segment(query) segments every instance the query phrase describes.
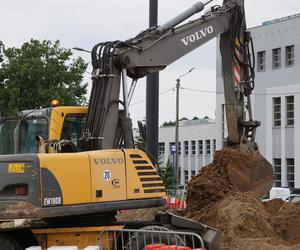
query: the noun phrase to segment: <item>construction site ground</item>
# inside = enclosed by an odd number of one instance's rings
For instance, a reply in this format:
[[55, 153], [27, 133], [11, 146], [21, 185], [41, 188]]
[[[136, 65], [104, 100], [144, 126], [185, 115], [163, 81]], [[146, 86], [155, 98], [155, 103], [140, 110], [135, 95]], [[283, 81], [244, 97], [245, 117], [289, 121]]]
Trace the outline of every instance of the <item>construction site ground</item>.
[[[240, 164], [242, 159], [232, 161], [231, 154], [236, 159], [237, 154], [230, 149], [225, 149], [216, 152], [213, 162], [201, 170], [198, 175], [192, 178], [188, 185], [187, 194], [187, 208], [182, 211], [176, 211], [181, 215], [210, 226], [221, 231], [221, 236], [220, 249], [226, 250], [239, 249], [249, 250], [260, 249], [281, 249], [285, 250], [292, 249], [300, 249], [300, 203], [291, 203], [278, 199], [271, 200], [266, 202], [260, 200], [255, 193], [249, 192], [242, 192], [231, 183], [226, 170], [227, 166], [235, 163]], [[118, 215], [118, 220], [122, 221], [151, 219], [157, 211], [169, 209], [165, 207], [160, 208], [142, 209], [127, 212]]]

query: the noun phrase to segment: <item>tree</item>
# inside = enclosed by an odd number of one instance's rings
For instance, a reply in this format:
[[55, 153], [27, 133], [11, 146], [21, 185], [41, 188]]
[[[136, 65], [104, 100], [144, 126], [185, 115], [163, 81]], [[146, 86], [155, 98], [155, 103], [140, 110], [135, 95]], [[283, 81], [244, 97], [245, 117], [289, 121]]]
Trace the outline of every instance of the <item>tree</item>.
[[[0, 70], [0, 108], [2, 115], [14, 115], [17, 111], [49, 106], [52, 99], [59, 99], [62, 105], [78, 105], [83, 104], [86, 100], [85, 95], [87, 92], [87, 84], [82, 84], [83, 76], [86, 69], [87, 65], [82, 58], [71, 59], [72, 53], [70, 49], [65, 49], [61, 47], [59, 41], [52, 42], [47, 40], [41, 41], [31, 39], [30, 42], [26, 42], [19, 48], [11, 48], [5, 49], [0, 44], [0, 61], [1, 65]], [[1, 63], [1, 51], [3, 51], [3, 60]]]
[[[4, 59], [4, 43], [3, 45], [2, 41], [0, 41], [0, 67]], [[1, 67], [0, 69], [0, 83], [4, 81], [4, 76], [1, 70]]]
[[[171, 159], [169, 158], [164, 168], [159, 168], [158, 172], [161, 177], [162, 178], [165, 185], [165, 187], [167, 190], [171, 190], [172, 188], [172, 183], [173, 169], [173, 165]], [[174, 187], [176, 187], [176, 179], [174, 176]]]
[[134, 141], [135, 147], [144, 151], [145, 151], [146, 143], [146, 127], [145, 120], [141, 121], [136, 122], [138, 123], [139, 128], [137, 132], [138, 132], [136, 136], [134, 137]]
[[[176, 121], [168, 121], [170, 122], [165, 121], [162, 125], [162, 127], [168, 127], [175, 126], [176, 125]], [[185, 121], [189, 119], [185, 117], [184, 117], [178, 120], [181, 121]]]
[[170, 122], [165, 121], [162, 125], [162, 127], [166, 127], [175, 126], [175, 121], [168, 121]]
[[3, 60], [4, 54], [3, 56], [4, 49], [4, 45], [2, 41], [0, 41], [0, 63], [4, 62], [3, 61]]

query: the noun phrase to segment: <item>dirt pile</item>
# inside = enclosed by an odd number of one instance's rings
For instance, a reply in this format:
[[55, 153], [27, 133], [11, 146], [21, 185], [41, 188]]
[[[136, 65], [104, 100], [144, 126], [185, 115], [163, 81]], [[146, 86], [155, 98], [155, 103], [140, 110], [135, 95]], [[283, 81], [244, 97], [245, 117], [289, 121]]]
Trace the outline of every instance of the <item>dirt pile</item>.
[[[284, 203], [282, 206], [274, 216], [271, 221], [274, 229], [277, 234], [286, 242], [291, 245], [298, 244], [300, 243], [300, 203]], [[300, 245], [299, 248], [300, 250]]]
[[191, 210], [197, 210], [221, 199], [230, 192], [235, 192], [239, 191], [241, 192], [254, 191], [259, 194], [265, 194], [270, 189], [273, 184], [273, 172], [272, 168], [266, 160], [257, 152], [246, 153], [235, 147], [228, 147], [216, 152], [212, 163], [202, 168], [200, 173], [191, 180], [188, 185], [187, 200], [188, 205]]
[[200, 174], [192, 178], [188, 185], [187, 200], [188, 208], [192, 211], [196, 211], [213, 203], [223, 198], [227, 193], [231, 192], [238, 191], [238, 189], [230, 183], [228, 172], [226, 167], [229, 163], [231, 159], [228, 156], [231, 154], [227, 154], [223, 151], [217, 151], [215, 155], [214, 159], [212, 163], [202, 168]]
[[[257, 250], [282, 249], [280, 250], [300, 249], [300, 203], [293, 204], [277, 199], [266, 202], [262, 202], [255, 193], [249, 192], [241, 192], [243, 188], [243, 183], [232, 182], [230, 174], [230, 169], [234, 168], [245, 169], [249, 169], [247, 162], [253, 162], [251, 156], [231, 148], [216, 152], [213, 162], [202, 169], [200, 173], [191, 180], [188, 185], [187, 198], [187, 209], [180, 214], [217, 229], [221, 231], [221, 236], [220, 249], [223, 250]], [[152, 219], [155, 213], [161, 209], [165, 210], [169, 208], [157, 208], [141, 209], [127, 212], [123, 214], [119, 215], [119, 220]]]
[[222, 233], [220, 249], [274, 249], [276, 245], [276, 249], [300, 249], [300, 204], [292, 204], [284, 202], [281, 200], [274, 200], [267, 202], [260, 201], [254, 194], [250, 193], [233, 193], [229, 194], [222, 199], [203, 208], [197, 211], [187, 211], [186, 216], [200, 222], [220, 230]]
[[300, 204], [294, 204], [286, 203], [281, 200], [274, 200], [267, 202], [263, 202], [257, 198], [257, 194], [249, 192], [240, 192], [244, 191], [232, 181], [228, 169], [244, 167], [247, 162], [251, 161], [251, 156], [230, 148], [216, 152], [214, 160], [212, 163], [202, 169], [200, 173], [191, 180], [188, 185], [187, 198], [187, 209], [185, 212], [185, 216], [220, 230], [222, 233], [220, 249], [275, 249], [300, 249]]
[[154, 217], [157, 212], [161, 211], [165, 211], [169, 210], [169, 207], [167, 205], [163, 207], [147, 208], [142, 209], [126, 210], [120, 211], [120, 212], [117, 216], [117, 220], [120, 221], [127, 222], [125, 221], [144, 220], [153, 220]]

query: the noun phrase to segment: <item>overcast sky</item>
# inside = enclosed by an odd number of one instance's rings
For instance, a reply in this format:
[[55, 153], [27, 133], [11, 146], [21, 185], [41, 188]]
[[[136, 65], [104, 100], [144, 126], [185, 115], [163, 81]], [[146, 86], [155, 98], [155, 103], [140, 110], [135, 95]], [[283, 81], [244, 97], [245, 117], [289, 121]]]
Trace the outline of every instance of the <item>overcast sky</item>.
[[[80, 47], [90, 50], [95, 44], [101, 41], [118, 40], [124, 40], [134, 36], [148, 25], [148, 14], [149, 0], [19, 0], [0, 0], [1, 4], [0, 11], [0, 38], [7, 47], [18, 46], [32, 38], [38, 39], [59, 40], [64, 48]], [[192, 67], [196, 68], [193, 72], [185, 76], [181, 81], [182, 87], [210, 91], [215, 91], [216, 41], [213, 40], [170, 66], [160, 73], [160, 93], [163, 93], [175, 87], [175, 80]], [[300, 13], [300, 0], [245, 0], [245, 5], [248, 27], [258, 26], [265, 21], [290, 15]], [[180, 117], [184, 116], [189, 118], [206, 116], [215, 117], [215, 95], [210, 93], [203, 93], [185, 90], [181, 90], [180, 105]], [[159, 0], [159, 25], [164, 23], [195, 3], [197, 0]], [[145, 116], [145, 80], [140, 80], [130, 108], [130, 112], [135, 124], [136, 120], [142, 120]], [[175, 120], [175, 91], [170, 91], [160, 96], [160, 123], [167, 120]], [[90, 62], [89, 54], [74, 51], [74, 55], [83, 57]], [[209, 5], [222, 4], [221, 0], [215, 0]], [[85, 80], [90, 83], [88, 73]]]

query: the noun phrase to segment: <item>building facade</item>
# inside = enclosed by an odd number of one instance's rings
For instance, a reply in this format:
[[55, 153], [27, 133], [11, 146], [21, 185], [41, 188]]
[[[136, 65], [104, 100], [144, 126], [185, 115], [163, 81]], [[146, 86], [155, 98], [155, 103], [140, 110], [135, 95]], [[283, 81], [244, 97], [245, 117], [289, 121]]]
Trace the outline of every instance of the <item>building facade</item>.
[[[214, 120], [208, 119], [201, 119], [197, 120], [180, 121], [179, 125], [179, 147], [178, 151], [179, 159], [178, 167], [179, 173], [179, 180], [178, 184], [182, 186], [186, 186], [187, 182], [204, 166], [212, 161], [214, 152], [216, 148], [216, 124]], [[159, 127], [159, 139], [158, 152], [160, 165], [164, 166], [169, 160], [174, 166], [175, 162], [175, 155], [171, 153], [172, 146], [175, 146], [175, 126], [168, 127]]]
[[[260, 26], [249, 29], [253, 36], [256, 62], [256, 74], [255, 89], [252, 96], [252, 103], [254, 119], [261, 121], [262, 126], [257, 129], [257, 133], [256, 140], [259, 145], [261, 153], [273, 164], [275, 175], [275, 186], [282, 187], [300, 187], [300, 14], [266, 22]], [[223, 95], [217, 95], [216, 104], [217, 148], [221, 148], [224, 136], [226, 138], [226, 128], [224, 112], [224, 99]], [[223, 82], [221, 68], [221, 57], [219, 53], [217, 56], [217, 74], [216, 91], [218, 93], [223, 91]]]

